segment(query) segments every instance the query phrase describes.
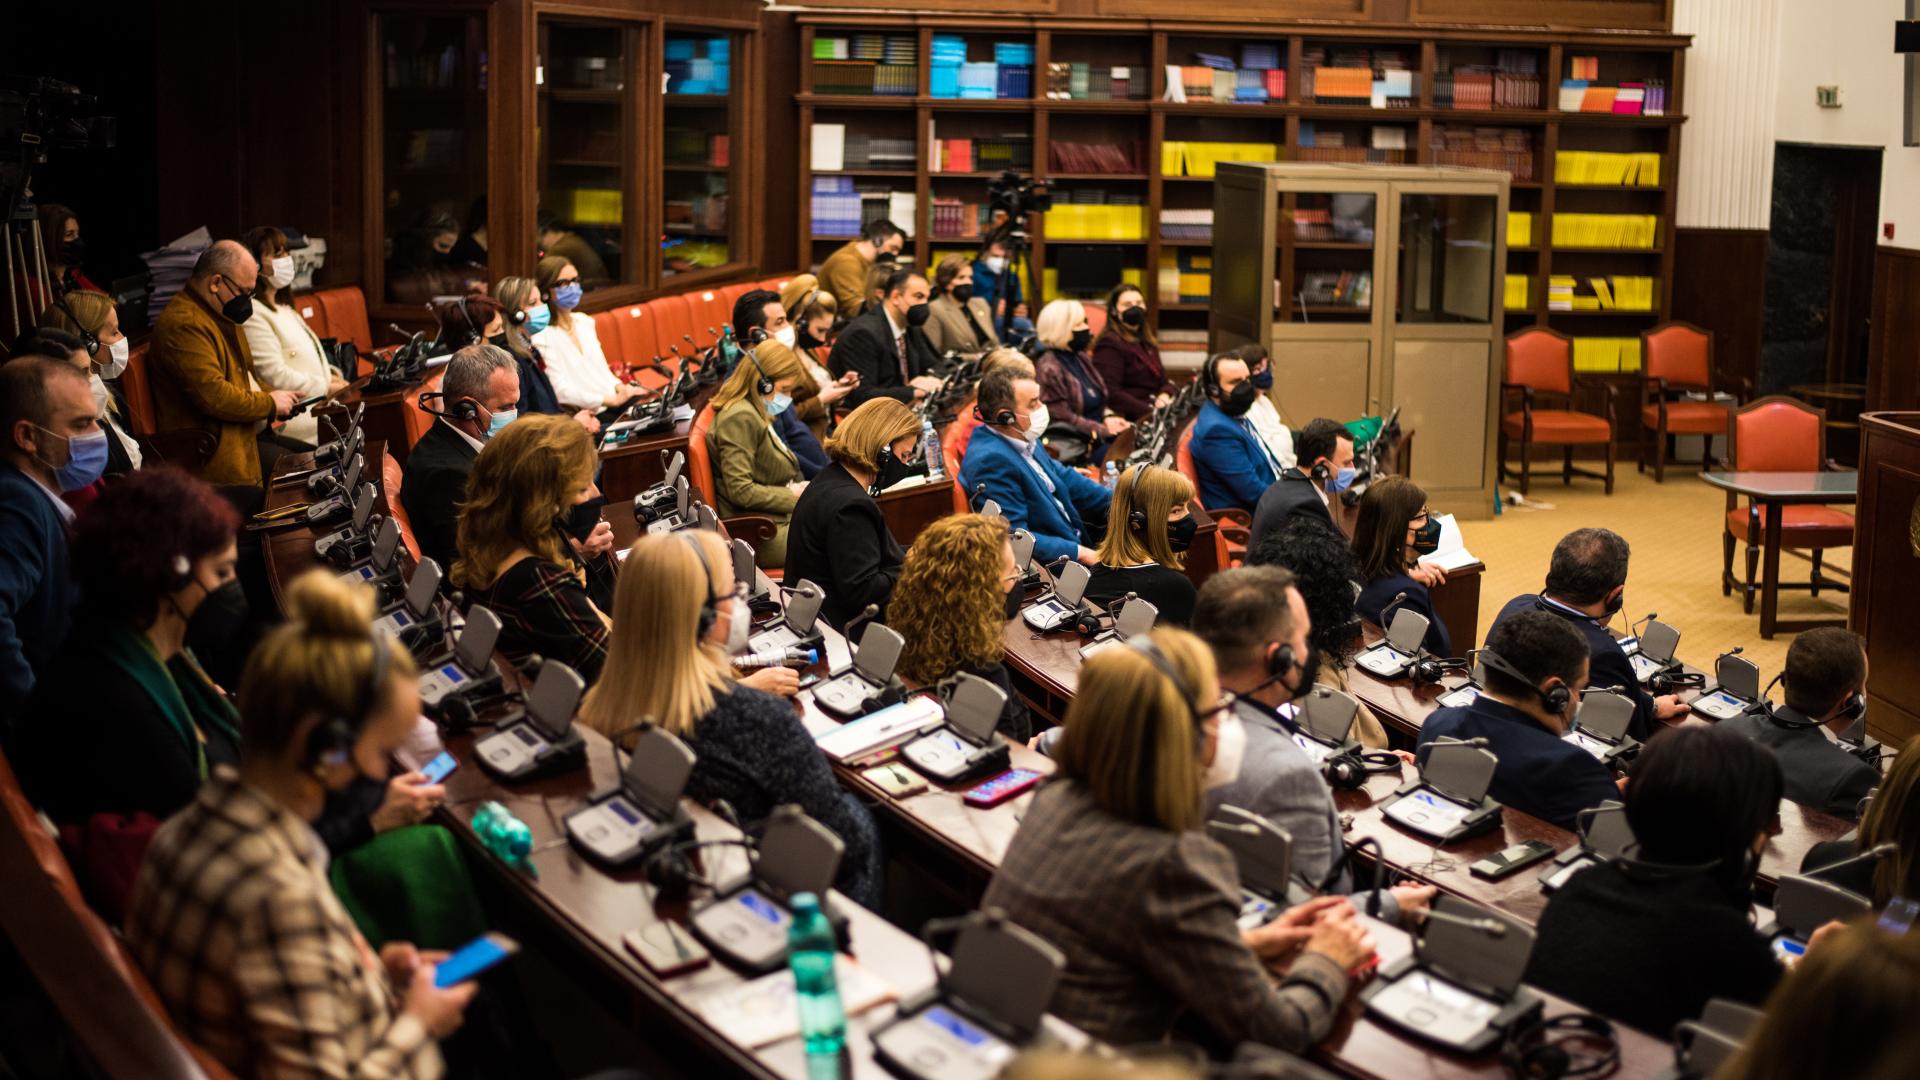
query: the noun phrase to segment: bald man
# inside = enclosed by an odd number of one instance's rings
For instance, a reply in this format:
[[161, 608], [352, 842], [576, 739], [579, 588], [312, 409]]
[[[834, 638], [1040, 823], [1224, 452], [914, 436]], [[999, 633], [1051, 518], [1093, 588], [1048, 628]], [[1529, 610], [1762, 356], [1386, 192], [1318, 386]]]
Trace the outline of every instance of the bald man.
[[238, 241], [219, 240], [198, 258], [186, 287], [169, 302], [155, 326], [150, 368], [159, 430], [190, 428], [213, 433], [217, 446], [201, 477], [214, 485], [260, 488], [263, 478], [256, 435], [268, 422], [286, 417], [300, 396], [294, 391], [262, 391], [253, 377], [252, 359], [240, 326], [252, 313], [252, 295], [260, 271], [253, 256]]

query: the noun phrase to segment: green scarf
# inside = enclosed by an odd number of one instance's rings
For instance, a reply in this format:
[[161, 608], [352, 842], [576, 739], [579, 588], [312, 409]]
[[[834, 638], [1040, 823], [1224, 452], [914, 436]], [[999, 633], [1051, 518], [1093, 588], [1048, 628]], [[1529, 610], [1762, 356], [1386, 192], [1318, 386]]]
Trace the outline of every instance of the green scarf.
[[224, 732], [237, 746], [239, 739], [237, 712], [185, 649], [171, 661], [163, 663], [148, 635], [118, 621], [77, 626], [72, 633], [93, 644], [103, 659], [126, 672], [154, 702], [195, 757], [202, 780], [208, 776], [204, 729], [213, 728]]

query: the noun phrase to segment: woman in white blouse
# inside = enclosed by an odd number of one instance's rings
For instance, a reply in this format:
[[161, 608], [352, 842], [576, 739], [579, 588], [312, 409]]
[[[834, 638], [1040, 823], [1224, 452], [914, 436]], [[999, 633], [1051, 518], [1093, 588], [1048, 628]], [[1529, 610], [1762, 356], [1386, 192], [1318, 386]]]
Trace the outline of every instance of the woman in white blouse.
[[533, 335], [559, 403], [565, 408], [598, 410], [626, 405], [640, 392], [640, 388], [624, 381], [612, 371], [599, 343], [592, 318], [575, 313], [583, 294], [579, 271], [563, 256], [546, 256], [536, 264], [535, 279], [551, 313], [548, 326]]
[[[323, 358], [320, 342], [291, 302], [280, 302], [279, 294], [291, 286], [295, 272], [283, 233], [278, 228], [262, 227], [251, 230], [241, 239], [258, 261], [259, 271], [253, 315], [240, 325], [252, 357], [255, 379], [266, 389], [295, 391], [305, 398], [336, 395], [349, 385]], [[279, 433], [281, 437], [311, 446], [318, 444], [317, 421], [311, 408], [286, 422]]]

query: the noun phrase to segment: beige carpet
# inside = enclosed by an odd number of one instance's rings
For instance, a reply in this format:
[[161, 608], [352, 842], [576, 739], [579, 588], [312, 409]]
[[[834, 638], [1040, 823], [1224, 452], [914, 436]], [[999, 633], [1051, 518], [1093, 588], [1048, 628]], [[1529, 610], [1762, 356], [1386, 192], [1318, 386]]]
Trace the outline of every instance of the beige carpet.
[[[1745, 615], [1739, 593], [1723, 597], [1720, 590], [1725, 493], [1700, 481], [1695, 467], [1668, 468], [1665, 484], [1655, 484], [1651, 472], [1641, 477], [1629, 460], [1616, 468], [1615, 494], [1604, 496], [1602, 482], [1577, 478], [1571, 487], [1563, 487], [1556, 470], [1546, 479], [1536, 473], [1530, 498], [1553, 506], [1552, 510], [1505, 507], [1502, 515], [1487, 521], [1462, 523], [1466, 546], [1487, 565], [1482, 594], [1480, 624], [1483, 635], [1504, 602], [1523, 592], [1537, 592], [1542, 586], [1553, 544], [1573, 529], [1596, 526], [1612, 529], [1630, 542], [1632, 554], [1623, 615], [1636, 621], [1652, 611], [1681, 631], [1679, 658], [1710, 672], [1716, 656], [1738, 645], [1759, 666], [1764, 682], [1780, 671], [1792, 635], [1780, 634], [1770, 641], [1760, 639], [1757, 595], [1754, 615]], [[1844, 615], [1848, 594], [1823, 591], [1817, 599], [1802, 591], [1781, 593], [1780, 614], [1783, 619]], [[1807, 580], [1809, 563], [1783, 551], [1781, 569], [1784, 581]], [[1829, 550], [1825, 563], [1843, 570], [1850, 566], [1851, 549]], [[1735, 571], [1744, 574], [1744, 545], [1735, 546]]]

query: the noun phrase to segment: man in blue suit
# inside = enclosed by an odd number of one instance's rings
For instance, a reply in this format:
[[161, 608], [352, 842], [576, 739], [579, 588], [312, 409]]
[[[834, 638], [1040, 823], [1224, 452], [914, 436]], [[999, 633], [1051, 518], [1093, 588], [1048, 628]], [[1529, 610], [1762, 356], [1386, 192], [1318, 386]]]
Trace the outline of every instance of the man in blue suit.
[[1256, 433], [1247, 415], [1258, 395], [1247, 363], [1232, 352], [1210, 357], [1200, 375], [1206, 398], [1195, 421], [1189, 447], [1196, 471], [1201, 504], [1209, 509], [1237, 508], [1251, 512], [1283, 470]]
[[961, 469], [961, 484], [970, 492], [984, 485], [987, 496], [998, 502], [1011, 526], [1028, 530], [1035, 538], [1035, 556], [1045, 563], [1067, 556], [1091, 567], [1099, 560], [1093, 546], [1103, 530], [1112, 492], [1055, 460], [1038, 442], [1047, 425], [1047, 411], [1035, 379], [1007, 368], [991, 372], [979, 382], [975, 408], [983, 423], [971, 437]]
[[1628, 657], [1606, 627], [1622, 607], [1630, 553], [1626, 540], [1606, 528], [1584, 528], [1566, 535], [1554, 548], [1543, 592], [1516, 597], [1505, 605], [1493, 623], [1493, 629], [1521, 612], [1542, 611], [1567, 621], [1587, 643], [1591, 658], [1590, 682], [1596, 687], [1616, 687], [1635, 702], [1635, 711], [1627, 733], [1643, 742], [1653, 734], [1657, 724], [1686, 715], [1691, 710], [1673, 694], [1655, 698], [1642, 689]]
[[108, 451], [85, 374], [68, 363], [23, 355], [0, 368], [0, 511], [0, 716], [13, 716], [31, 691], [37, 676], [68, 633], [73, 595], [68, 568], [67, 536], [74, 511], [59, 497], [61, 492], [86, 487], [101, 475]]
[[1495, 625], [1480, 655], [1487, 685], [1470, 706], [1437, 710], [1423, 723], [1415, 751], [1424, 761], [1426, 748], [1438, 738], [1485, 738], [1498, 761], [1488, 794], [1502, 804], [1573, 830], [1578, 812], [1621, 795], [1609, 769], [1584, 749], [1565, 740], [1590, 667], [1586, 647], [1579, 634], [1561, 620], [1542, 612], [1522, 612]]

